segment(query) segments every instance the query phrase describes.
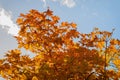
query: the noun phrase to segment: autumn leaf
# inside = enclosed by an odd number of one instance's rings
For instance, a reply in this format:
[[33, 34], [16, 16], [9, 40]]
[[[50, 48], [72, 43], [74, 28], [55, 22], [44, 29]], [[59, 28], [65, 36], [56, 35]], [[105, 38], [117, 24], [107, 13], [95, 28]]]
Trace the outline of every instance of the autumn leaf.
[[74, 28], [76, 28], [77, 24], [73, 23], [71, 23], [71, 26]]
[[61, 19], [57, 16], [52, 16], [53, 21], [57, 21]]
[[16, 22], [19, 24], [20, 24], [24, 21], [23, 20], [22, 18], [18, 18]]
[[105, 42], [98, 42], [97, 45], [98, 48], [101, 49], [105, 46]]
[[37, 80], [39, 79], [35, 76], [33, 76], [32, 80]]
[[62, 21], [61, 26], [65, 27], [63, 26], [68, 26], [68, 22], [63, 22]]
[[52, 12], [49, 8], [45, 13], [47, 14], [45, 15], [51, 16], [53, 14], [53, 10]]

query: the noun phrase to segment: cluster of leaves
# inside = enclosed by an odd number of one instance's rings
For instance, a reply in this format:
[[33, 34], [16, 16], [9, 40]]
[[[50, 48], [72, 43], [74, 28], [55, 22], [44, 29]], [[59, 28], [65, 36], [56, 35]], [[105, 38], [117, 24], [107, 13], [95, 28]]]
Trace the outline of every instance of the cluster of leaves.
[[[104, 31], [100, 31], [97, 27], [91, 33], [87, 34], [81, 33], [77, 31], [76, 24], [72, 22], [73, 23], [63, 22], [59, 22], [60, 18], [58, 16], [54, 16], [52, 11], [49, 8], [48, 10], [43, 12], [39, 12], [36, 10], [30, 10], [30, 12], [26, 14], [21, 14], [19, 18], [17, 20], [18, 25], [20, 26], [20, 30], [18, 36], [15, 36], [18, 42], [18, 49], [8, 51], [3, 59], [0, 59], [0, 75], [4, 78], [8, 80], [107, 80], [111, 79], [118, 80], [120, 76], [120, 64], [119, 66], [120, 60], [119, 56], [120, 54], [120, 41], [117, 39], [112, 38], [112, 36], [113, 32]], [[30, 57], [26, 55], [22, 55], [21, 51], [21, 48], [25, 48], [25, 49], [30, 51], [35, 54], [35, 56], [31, 58]], [[114, 65], [114, 68], [110, 67]]]

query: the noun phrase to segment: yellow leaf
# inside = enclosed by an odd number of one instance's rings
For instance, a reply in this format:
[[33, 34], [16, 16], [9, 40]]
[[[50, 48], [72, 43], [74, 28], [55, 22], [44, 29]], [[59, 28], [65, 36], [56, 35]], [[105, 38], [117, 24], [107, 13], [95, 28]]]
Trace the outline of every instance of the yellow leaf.
[[29, 48], [29, 44], [25, 44], [24, 46], [27, 50]]
[[27, 78], [25, 74], [22, 74], [21, 76], [21, 80], [27, 80]]
[[103, 42], [98, 42], [97, 47], [101, 49], [103, 48], [105, 43]]
[[3, 78], [5, 75], [3, 71], [0, 72], [0, 73]]
[[120, 60], [114, 60], [113, 62], [116, 66], [120, 66]]
[[8, 74], [11, 74], [13, 72], [10, 70], [8, 70]]
[[37, 80], [39, 79], [35, 76], [33, 76], [32, 80]]

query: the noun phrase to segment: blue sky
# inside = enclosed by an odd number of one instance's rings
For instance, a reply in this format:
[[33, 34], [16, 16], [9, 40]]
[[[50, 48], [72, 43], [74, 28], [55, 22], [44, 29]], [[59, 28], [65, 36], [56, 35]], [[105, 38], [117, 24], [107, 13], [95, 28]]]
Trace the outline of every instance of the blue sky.
[[[40, 11], [44, 11], [47, 9], [48, 5], [52, 11], [53, 10], [55, 15], [59, 16], [61, 18], [61, 22], [62, 21], [74, 22], [77, 23], [77, 27], [79, 31], [83, 33], [87, 33], [93, 30], [94, 27], [97, 27], [101, 29], [99, 30], [103, 30], [112, 31], [113, 28], [115, 28], [114, 37], [120, 39], [120, 0], [0, 0], [0, 37], [0, 58], [2, 57], [4, 52], [6, 52], [11, 49], [17, 48], [17, 44], [16, 40], [11, 36], [16, 35], [17, 35], [17, 31], [19, 30], [18, 25], [15, 23], [17, 18], [18, 18], [20, 13], [26, 13], [31, 9], [36, 9]], [[25, 52], [28, 53], [30, 52]]]
[[61, 22], [62, 21], [74, 22], [77, 23], [77, 27], [80, 32], [87, 33], [93, 30], [94, 27], [97, 27], [101, 29], [99, 30], [103, 30], [112, 31], [113, 28], [115, 28], [114, 37], [116, 38], [120, 38], [120, 4], [120, 0], [0, 0], [0, 37], [1, 35], [0, 44], [0, 56], [2, 56], [4, 52], [8, 51], [6, 50], [17, 48], [17, 43], [15, 39], [12, 36], [17, 34], [18, 27], [19, 26], [15, 23], [17, 18], [19, 17], [20, 13], [26, 13], [31, 9], [36, 9], [40, 11], [44, 11], [47, 9], [48, 5], [52, 11], [53, 10], [55, 15], [59, 16], [61, 18]]

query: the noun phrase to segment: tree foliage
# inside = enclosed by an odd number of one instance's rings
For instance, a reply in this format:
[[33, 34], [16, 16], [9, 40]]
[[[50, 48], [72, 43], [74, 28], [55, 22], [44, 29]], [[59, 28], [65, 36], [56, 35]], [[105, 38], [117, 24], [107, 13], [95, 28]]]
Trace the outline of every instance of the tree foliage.
[[[60, 22], [60, 18], [57, 16], [53, 15], [53, 10], [52, 12], [49, 8], [47, 11], [41, 12], [40, 12], [36, 10], [30, 10], [29, 13], [25, 14], [21, 14], [19, 18], [17, 20], [18, 25], [20, 26], [20, 30], [18, 36], [14, 36], [18, 42], [18, 48], [13, 50], [8, 51], [3, 59], [0, 59], [0, 75], [4, 78], [8, 80], [111, 80], [118, 80], [120, 76], [120, 64], [119, 66], [120, 60], [120, 40], [113, 38], [112, 37], [113, 31], [111, 32], [105, 31], [101, 31], [97, 28], [94, 29], [91, 33], [87, 34], [81, 33], [77, 31], [76, 24], [72, 22], [71, 23], [67, 22]], [[21, 52], [21, 48], [25, 48], [27, 50], [31, 51], [31, 53], [35, 54], [35, 56], [31, 58], [27, 55], [23, 55]]]

